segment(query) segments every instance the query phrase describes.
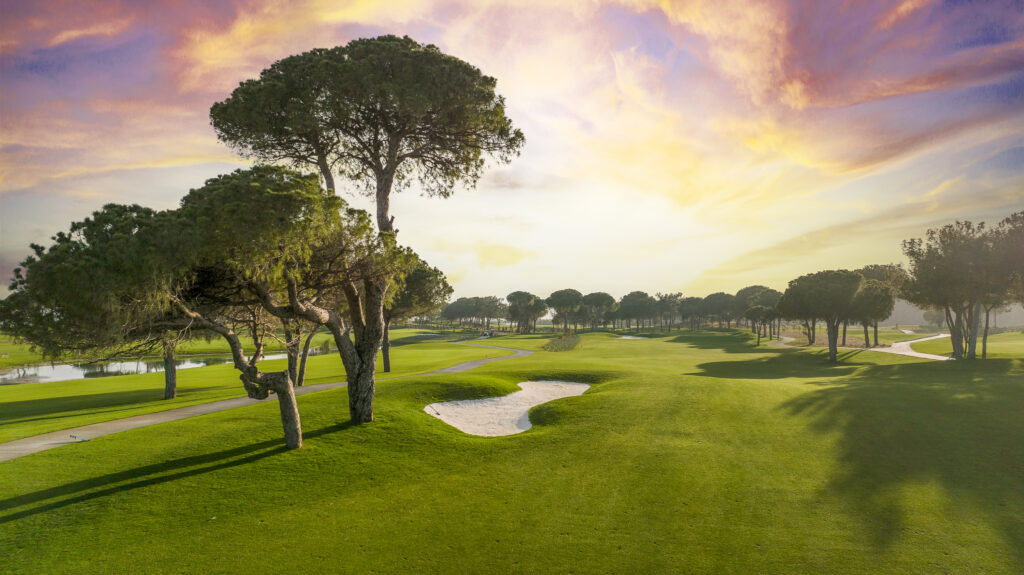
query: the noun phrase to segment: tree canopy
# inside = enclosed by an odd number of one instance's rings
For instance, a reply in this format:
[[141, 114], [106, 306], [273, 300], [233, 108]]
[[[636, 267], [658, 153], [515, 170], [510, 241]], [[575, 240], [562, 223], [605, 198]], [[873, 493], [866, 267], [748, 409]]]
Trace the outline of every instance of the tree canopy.
[[504, 98], [495, 93], [496, 81], [468, 63], [407, 37], [382, 36], [354, 40], [343, 46], [314, 50], [275, 62], [256, 78], [242, 83], [229, 98], [212, 106], [209, 117], [219, 139], [244, 155], [263, 161], [286, 161], [298, 166], [315, 166], [332, 190], [336, 171], [361, 185], [377, 199], [377, 224], [380, 231], [394, 230], [389, 213], [389, 195], [394, 184], [400, 188], [415, 179], [426, 193], [447, 198], [457, 185], [476, 186], [488, 156], [505, 163], [518, 153], [525, 139], [505, 114]]

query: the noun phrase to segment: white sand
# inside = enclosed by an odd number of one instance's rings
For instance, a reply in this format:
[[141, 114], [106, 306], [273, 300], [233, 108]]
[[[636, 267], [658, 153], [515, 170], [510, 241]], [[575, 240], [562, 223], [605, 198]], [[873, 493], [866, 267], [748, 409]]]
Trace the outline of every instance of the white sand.
[[517, 384], [522, 390], [502, 397], [434, 403], [426, 406], [423, 410], [465, 433], [482, 436], [501, 436], [519, 433], [532, 427], [527, 414], [532, 407], [557, 399], [583, 394], [590, 386], [584, 383], [549, 381], [528, 381]]
[[905, 334], [914, 334], [915, 332], [911, 330], [901, 329], [900, 331]]
[[616, 339], [634, 340], [647, 339], [647, 338], [640, 336], [635, 336], [623, 335]]

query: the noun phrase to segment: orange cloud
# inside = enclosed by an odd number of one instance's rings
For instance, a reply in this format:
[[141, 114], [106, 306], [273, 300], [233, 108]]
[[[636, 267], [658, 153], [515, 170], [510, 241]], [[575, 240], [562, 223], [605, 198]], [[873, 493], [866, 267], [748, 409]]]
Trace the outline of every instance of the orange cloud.
[[914, 12], [930, 4], [933, 0], [905, 0], [894, 7], [883, 15], [876, 26], [877, 29], [885, 30], [908, 17]]
[[125, 31], [134, 21], [134, 17], [128, 17], [111, 21], [97, 23], [85, 28], [63, 30], [52, 37], [48, 44], [51, 47], [78, 39], [83, 37], [96, 36], [102, 36], [109, 37], [118, 35]]

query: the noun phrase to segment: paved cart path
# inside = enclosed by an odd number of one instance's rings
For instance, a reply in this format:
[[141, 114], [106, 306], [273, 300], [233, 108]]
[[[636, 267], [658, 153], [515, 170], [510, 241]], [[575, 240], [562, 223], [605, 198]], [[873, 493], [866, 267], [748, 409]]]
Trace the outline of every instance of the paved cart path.
[[[861, 350], [895, 354], [925, 359], [940, 361], [945, 361], [950, 359], [949, 357], [940, 355], [930, 354], [914, 351], [911, 346], [912, 344], [925, 341], [950, 337], [950, 334], [940, 334], [938, 335], [907, 341], [893, 343], [890, 347], [864, 348], [860, 347], [840, 347], [837, 349], [852, 350]], [[774, 346], [797, 347], [789, 345], [795, 338], [783, 336], [781, 341], [776, 340], [769, 343]]]
[[[266, 401], [242, 397], [194, 405], [60, 430], [3, 443], [0, 443], [0, 462], [45, 450], [128, 430], [202, 415], [254, 404]], [[409, 377], [459, 373], [470, 370], [492, 362], [528, 356], [532, 351], [488, 345], [453, 342], [457, 344], [516, 352], [510, 355], [463, 362], [449, 367], [427, 372], [377, 379], [377, 382]], [[334, 382], [294, 388], [297, 395], [345, 387], [347, 382]]]

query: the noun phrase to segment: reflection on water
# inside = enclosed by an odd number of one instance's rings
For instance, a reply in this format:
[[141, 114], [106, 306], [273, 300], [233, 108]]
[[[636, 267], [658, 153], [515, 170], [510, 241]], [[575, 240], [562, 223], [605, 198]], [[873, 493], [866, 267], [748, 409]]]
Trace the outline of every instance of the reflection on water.
[[[88, 378], [159, 372], [164, 370], [162, 360], [140, 360], [136, 361], [126, 361], [84, 364], [60, 364], [31, 366], [0, 371], [0, 385], [53, 382]], [[228, 363], [232, 360], [227, 356], [209, 356], [207, 357], [192, 357], [175, 361], [178, 370]], [[265, 355], [262, 360], [286, 359], [286, 354]], [[321, 350], [317, 349], [310, 349], [309, 356], [319, 355]]]

